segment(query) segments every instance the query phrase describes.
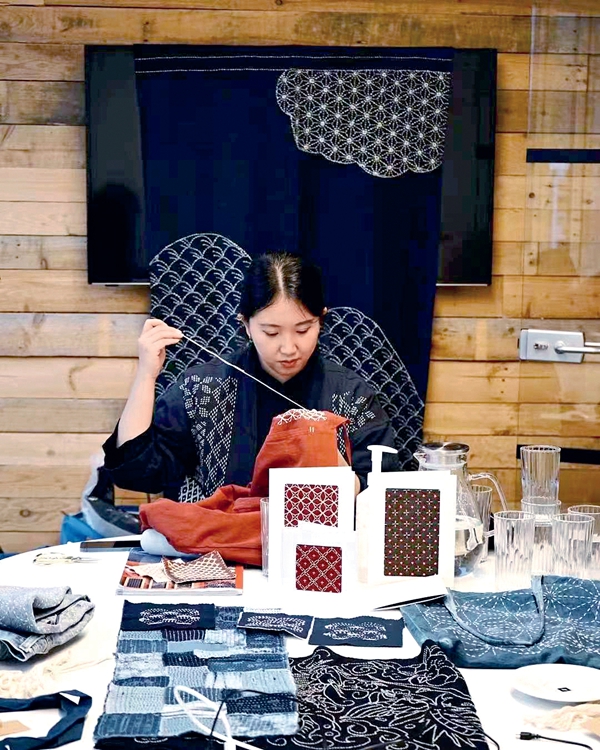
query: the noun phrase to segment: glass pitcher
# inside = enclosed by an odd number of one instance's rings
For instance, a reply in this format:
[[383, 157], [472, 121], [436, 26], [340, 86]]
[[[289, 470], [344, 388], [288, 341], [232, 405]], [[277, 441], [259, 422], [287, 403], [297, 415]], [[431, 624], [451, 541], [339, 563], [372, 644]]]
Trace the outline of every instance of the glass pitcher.
[[467, 468], [467, 458], [470, 448], [467, 444], [448, 442], [424, 443], [414, 454], [419, 463], [419, 470], [431, 471], [446, 470], [457, 476], [456, 526], [455, 537], [455, 576], [465, 575], [473, 571], [483, 557], [488, 541], [489, 518], [482, 518], [481, 510], [478, 506], [472, 486], [473, 481], [487, 479], [492, 483], [498, 494], [503, 511], [508, 509], [504, 493], [496, 477], [487, 471], [469, 475]]

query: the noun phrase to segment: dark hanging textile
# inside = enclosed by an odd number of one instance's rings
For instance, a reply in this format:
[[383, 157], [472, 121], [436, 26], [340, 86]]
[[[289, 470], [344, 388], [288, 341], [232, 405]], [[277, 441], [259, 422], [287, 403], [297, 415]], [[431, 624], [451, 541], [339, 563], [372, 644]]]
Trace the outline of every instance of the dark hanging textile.
[[217, 232], [233, 240], [252, 256], [277, 249], [307, 255], [323, 268], [328, 306], [354, 306], [379, 323], [405, 363], [423, 400], [426, 390], [440, 230], [441, 167], [451, 87], [453, 52], [445, 49], [374, 49], [299, 47], [203, 47], [143, 46], [135, 48], [137, 90], [140, 110], [146, 203], [146, 241], [150, 257], [176, 239], [197, 232]]

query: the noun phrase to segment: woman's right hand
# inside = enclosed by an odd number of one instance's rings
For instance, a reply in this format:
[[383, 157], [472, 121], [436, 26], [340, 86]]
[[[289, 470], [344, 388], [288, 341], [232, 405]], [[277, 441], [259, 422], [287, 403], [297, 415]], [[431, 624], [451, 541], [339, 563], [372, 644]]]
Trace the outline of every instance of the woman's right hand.
[[182, 332], [175, 328], [168, 325], [162, 321], [150, 318], [145, 323], [138, 341], [138, 377], [150, 378], [155, 382], [162, 369], [166, 355], [166, 346], [179, 342], [183, 336]]

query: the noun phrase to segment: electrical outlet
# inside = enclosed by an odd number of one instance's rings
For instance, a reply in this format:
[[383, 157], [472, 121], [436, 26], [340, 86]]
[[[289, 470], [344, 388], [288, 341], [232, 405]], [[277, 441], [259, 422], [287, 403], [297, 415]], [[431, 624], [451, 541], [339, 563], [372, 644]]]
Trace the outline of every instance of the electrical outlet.
[[556, 346], [561, 344], [567, 347], [584, 347], [584, 334], [580, 332], [571, 332], [535, 329], [523, 329], [520, 334], [519, 343], [519, 355], [521, 360], [556, 362], [579, 363], [583, 361], [583, 353], [566, 352], [562, 353], [556, 351]]

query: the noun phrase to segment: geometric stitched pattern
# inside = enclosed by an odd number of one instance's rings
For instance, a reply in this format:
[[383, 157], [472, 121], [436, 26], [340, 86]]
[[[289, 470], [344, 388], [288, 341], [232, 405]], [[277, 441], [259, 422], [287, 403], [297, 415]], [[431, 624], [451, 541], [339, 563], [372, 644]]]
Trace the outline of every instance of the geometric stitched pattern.
[[327, 417], [323, 412], [315, 409], [295, 409], [293, 408], [280, 415], [277, 415], [277, 425], [282, 425], [300, 420], [315, 421], [326, 421]]
[[165, 572], [171, 580], [177, 583], [214, 580], [235, 578], [235, 571], [231, 570], [226, 564], [218, 551], [212, 551], [195, 560], [186, 561], [162, 557], [162, 563]]
[[385, 619], [368, 616], [362, 616], [355, 618], [337, 618], [327, 619], [315, 618], [313, 629], [309, 640], [309, 644], [334, 646], [337, 645], [372, 646], [399, 647], [403, 645], [403, 619]]
[[302, 544], [297, 544], [296, 549], [296, 590], [342, 593], [342, 547]]
[[286, 484], [284, 490], [284, 527], [297, 527], [299, 520], [334, 527], [338, 525], [339, 487], [334, 485], [292, 484]]
[[387, 489], [385, 496], [384, 567], [384, 576], [428, 576], [438, 573], [440, 497], [440, 490], [394, 489]]
[[290, 615], [283, 613], [275, 612], [271, 613], [249, 612], [244, 611], [238, 623], [238, 628], [251, 629], [257, 629], [269, 631], [283, 631], [299, 638], [307, 638], [314, 619], [315, 618], [303, 615]]
[[372, 176], [385, 178], [396, 177], [409, 170], [419, 173], [435, 170], [442, 162], [450, 88], [450, 73], [425, 70], [333, 70], [289, 69], [279, 77], [276, 90], [277, 101], [282, 111], [290, 117], [294, 139], [299, 150], [321, 155], [330, 161], [343, 164], [355, 163]]

